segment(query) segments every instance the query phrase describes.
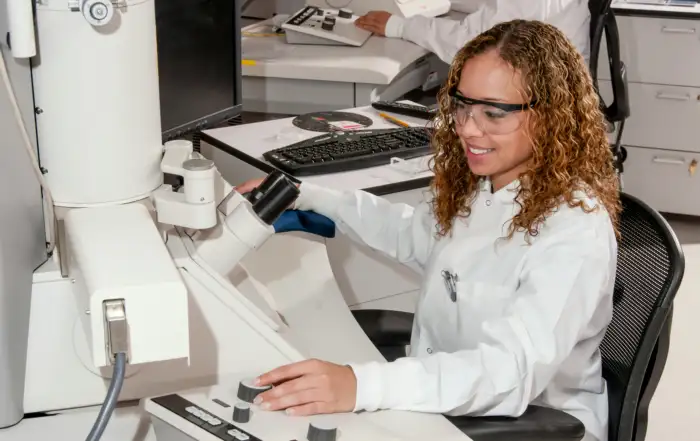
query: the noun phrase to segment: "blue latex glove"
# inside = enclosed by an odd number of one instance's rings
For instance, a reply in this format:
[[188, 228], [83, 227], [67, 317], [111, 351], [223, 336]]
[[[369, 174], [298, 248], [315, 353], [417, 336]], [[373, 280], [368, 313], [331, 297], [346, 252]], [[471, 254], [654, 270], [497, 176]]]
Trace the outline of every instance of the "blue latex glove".
[[328, 218], [320, 214], [310, 211], [288, 210], [283, 213], [273, 225], [276, 233], [295, 231], [301, 231], [332, 239], [335, 235], [335, 223]]

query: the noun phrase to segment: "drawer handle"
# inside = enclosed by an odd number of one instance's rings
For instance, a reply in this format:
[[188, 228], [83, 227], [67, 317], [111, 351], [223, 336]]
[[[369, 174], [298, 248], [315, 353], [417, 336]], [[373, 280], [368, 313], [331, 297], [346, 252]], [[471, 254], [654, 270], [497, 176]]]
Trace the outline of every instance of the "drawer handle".
[[686, 101], [690, 100], [690, 95], [682, 95], [669, 93], [659, 92], [656, 96], [657, 99], [673, 100], [678, 101]]
[[693, 28], [679, 28], [669, 27], [663, 26], [661, 30], [661, 31], [665, 33], [678, 34], [695, 34], [696, 30]]
[[652, 161], [652, 162], [660, 164], [677, 165], [684, 165], [685, 161], [682, 159], [672, 158], [654, 157]]

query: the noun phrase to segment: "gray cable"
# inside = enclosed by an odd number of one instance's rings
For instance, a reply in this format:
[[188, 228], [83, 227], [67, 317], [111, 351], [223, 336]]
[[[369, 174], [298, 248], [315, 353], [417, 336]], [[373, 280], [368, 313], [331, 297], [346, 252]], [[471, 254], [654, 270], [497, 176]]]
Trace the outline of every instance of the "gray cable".
[[115, 408], [121, 391], [125, 376], [126, 364], [126, 353], [117, 353], [112, 377], [107, 394], [96, 420], [86, 440], [87, 441], [96, 441], [100, 440]]

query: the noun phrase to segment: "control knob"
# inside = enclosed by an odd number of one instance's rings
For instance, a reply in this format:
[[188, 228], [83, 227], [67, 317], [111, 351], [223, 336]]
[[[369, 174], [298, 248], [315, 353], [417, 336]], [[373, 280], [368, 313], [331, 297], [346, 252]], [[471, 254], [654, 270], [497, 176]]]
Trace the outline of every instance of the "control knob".
[[330, 21], [327, 20], [323, 22], [321, 26], [323, 30], [330, 31], [332, 31], [334, 27], [334, 23]]
[[322, 423], [317, 421], [309, 424], [307, 435], [307, 441], [336, 441], [337, 435], [337, 427], [330, 423]]
[[341, 18], [348, 19], [352, 17], [352, 12], [351, 10], [346, 8], [343, 8], [339, 10], [338, 15]]
[[232, 418], [234, 422], [243, 424], [249, 422], [250, 418], [250, 413], [251, 413], [249, 404], [244, 402], [238, 402], [234, 407], [233, 414]]
[[80, 4], [80, 10], [88, 23], [97, 27], [107, 25], [112, 19], [114, 15], [114, 7], [111, 0], [83, 0]]
[[245, 402], [249, 403], [253, 403], [254, 399], [261, 393], [271, 388], [271, 386], [256, 386], [251, 378], [240, 381], [237, 393], [237, 398]]

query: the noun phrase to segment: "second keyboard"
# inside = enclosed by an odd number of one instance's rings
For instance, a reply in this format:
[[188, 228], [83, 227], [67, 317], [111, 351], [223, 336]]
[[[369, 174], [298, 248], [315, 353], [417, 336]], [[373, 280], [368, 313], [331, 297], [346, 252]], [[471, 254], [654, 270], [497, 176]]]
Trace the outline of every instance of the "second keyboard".
[[278, 149], [264, 153], [263, 157], [274, 166], [293, 176], [306, 176], [335, 173], [389, 164], [391, 158], [409, 159], [430, 154], [431, 132], [424, 127], [412, 127], [395, 129], [379, 129], [330, 133], [319, 136]]

